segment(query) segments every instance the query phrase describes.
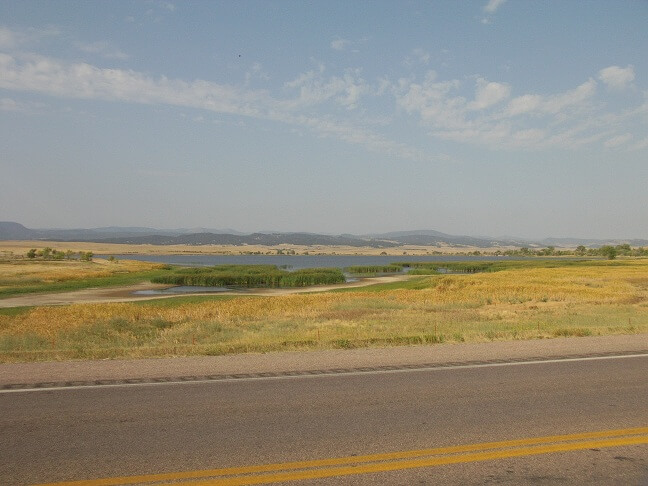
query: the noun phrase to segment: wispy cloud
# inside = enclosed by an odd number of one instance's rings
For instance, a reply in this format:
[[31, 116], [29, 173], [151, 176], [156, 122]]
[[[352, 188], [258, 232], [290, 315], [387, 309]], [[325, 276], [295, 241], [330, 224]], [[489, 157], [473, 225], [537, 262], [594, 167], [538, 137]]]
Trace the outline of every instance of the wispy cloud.
[[61, 33], [59, 29], [53, 26], [38, 29], [32, 28], [21, 30], [16, 30], [8, 28], [4, 26], [0, 26], [0, 49], [7, 50], [11, 50], [35, 43], [48, 38], [59, 36]]
[[431, 57], [429, 52], [421, 48], [414, 48], [411, 52], [404, 60], [404, 64], [411, 67], [417, 64], [424, 65], [429, 65]]
[[616, 147], [625, 144], [633, 139], [633, 135], [629, 133], [625, 133], [627, 134], [618, 135], [609, 139], [604, 143], [605, 147], [610, 148]]
[[78, 49], [84, 52], [92, 54], [96, 54], [108, 59], [126, 60], [130, 58], [130, 56], [119, 49], [106, 42], [83, 43], [79, 42], [76, 44]]
[[495, 148], [518, 148], [535, 149], [551, 147], [573, 148], [608, 140], [608, 146], [629, 141], [626, 135], [615, 133], [622, 126], [621, 119], [637, 115], [630, 113], [616, 116], [602, 111], [593, 101], [597, 91], [597, 82], [591, 78], [571, 90], [547, 95], [525, 94], [510, 98], [513, 89], [508, 83], [494, 82], [477, 76], [473, 100], [461, 95], [465, 84], [460, 80], [439, 80], [434, 72], [430, 71], [422, 82], [402, 79], [393, 88], [398, 105], [408, 113], [420, 117], [421, 124], [429, 129], [432, 136], [462, 143], [480, 144]]
[[288, 103], [293, 109], [317, 104], [333, 99], [340, 105], [350, 109], [356, 108], [361, 96], [369, 91], [367, 84], [361, 77], [359, 70], [347, 70], [343, 76], [324, 76], [325, 67], [321, 64], [317, 70], [312, 70], [301, 74], [295, 79], [284, 84], [286, 88], [300, 91], [298, 97]]
[[492, 17], [495, 13], [507, 0], [489, 0], [483, 8], [485, 15], [480, 21], [484, 24], [490, 24], [492, 20]]
[[340, 38], [337, 38], [332, 41], [331, 40], [330, 46], [332, 49], [341, 51], [346, 49], [349, 46], [350, 42], [349, 40]]
[[323, 136], [329, 136], [362, 146], [372, 151], [391, 154], [399, 157], [419, 160], [431, 157], [402, 143], [393, 141], [366, 128], [337, 119], [303, 115], [294, 111], [300, 107], [330, 98], [350, 109], [358, 99], [361, 84], [351, 72], [343, 77], [333, 77], [321, 85], [312, 83], [316, 75], [307, 73], [291, 83], [292, 87], [307, 88], [297, 99], [279, 100], [271, 97], [267, 91], [245, 89], [201, 80], [189, 81], [169, 79], [165, 77], [153, 78], [132, 70], [100, 68], [86, 63], [67, 63], [47, 57], [34, 55], [14, 56], [0, 53], [0, 88], [17, 91], [32, 92], [61, 97], [81, 99], [95, 99], [156, 105], [161, 104], [202, 109], [214, 112], [275, 121], [298, 126], [304, 126]]
[[487, 4], [483, 7], [483, 9], [487, 14], [491, 14], [495, 13], [496, 10], [504, 4], [506, 0], [489, 0]]
[[[551, 93], [520, 93], [511, 83], [475, 75], [454, 79], [441, 79], [435, 71], [429, 69], [422, 80], [411, 73], [394, 81], [385, 76], [368, 81], [359, 67], [333, 72], [322, 63], [288, 81], [268, 83], [269, 77], [261, 63], [251, 64], [245, 74], [245, 81], [237, 85], [217, 83], [203, 79], [187, 80], [153, 76], [134, 70], [100, 66], [101, 60], [90, 62], [70, 62], [25, 51], [14, 46], [26, 46], [30, 39], [52, 34], [36, 31], [23, 32], [0, 28], [0, 89], [66, 98], [100, 100], [193, 108], [217, 113], [277, 122], [362, 146], [368, 150], [416, 160], [439, 159], [399, 141], [394, 119], [404, 117], [420, 124], [421, 140], [450, 140], [462, 144], [480, 145], [493, 149], [542, 149], [550, 147], [573, 148], [591, 146], [637, 150], [645, 148], [648, 92], [639, 105], [627, 106], [621, 111], [612, 112], [604, 97], [609, 95], [602, 87], [621, 89], [631, 86], [635, 79], [634, 67], [609, 66], [570, 89]], [[108, 43], [95, 42], [76, 46], [104, 58], [125, 59], [126, 55]], [[6, 96], [0, 103], [2, 111], [26, 111], [31, 107]], [[424, 65], [429, 62], [429, 54], [422, 49], [412, 49], [410, 56]], [[635, 89], [627, 92], [627, 101], [639, 94]], [[273, 91], [268, 87], [272, 84], [280, 86]]]
[[45, 106], [40, 103], [28, 102], [24, 102], [20, 101], [10, 98], [0, 98], [0, 111], [32, 114], [37, 112], [41, 110]]

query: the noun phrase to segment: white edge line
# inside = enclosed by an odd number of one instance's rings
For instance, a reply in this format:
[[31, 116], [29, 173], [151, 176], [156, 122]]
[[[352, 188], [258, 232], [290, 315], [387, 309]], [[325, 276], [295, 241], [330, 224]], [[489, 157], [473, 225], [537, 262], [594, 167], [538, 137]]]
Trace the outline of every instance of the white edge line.
[[228, 378], [183, 381], [179, 380], [162, 381], [158, 382], [126, 383], [103, 384], [97, 385], [83, 385], [13, 389], [0, 390], [0, 394], [53, 391], [95, 389], [106, 388], [139, 387], [166, 385], [183, 385], [234, 382], [260, 381], [328, 377], [355, 376], [381, 374], [389, 374], [415, 372], [447, 371], [452, 370], [486, 368], [525, 365], [550, 364], [572, 362], [648, 357], [648, 353], [636, 354], [604, 356], [581, 357], [577, 358], [563, 358], [540, 360], [505, 362], [501, 363], [489, 363], [445, 366], [441, 363], [437, 366], [433, 366], [417, 368], [407, 368], [387, 370], [377, 370], [341, 372], [326, 372], [310, 374], [307, 369], [303, 374], [256, 377]]

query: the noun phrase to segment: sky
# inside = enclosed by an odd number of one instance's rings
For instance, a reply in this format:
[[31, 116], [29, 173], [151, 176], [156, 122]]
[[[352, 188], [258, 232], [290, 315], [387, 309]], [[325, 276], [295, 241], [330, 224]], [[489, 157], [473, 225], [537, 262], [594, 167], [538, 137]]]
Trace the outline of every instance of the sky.
[[500, 0], [462, 1], [109, 1], [61, 1], [1, 0], [0, 5], [0, 221], [15, 221], [31, 228], [69, 228], [113, 226], [144, 226], [160, 228], [231, 228], [241, 231], [297, 231], [362, 234], [428, 228], [453, 234], [526, 237], [648, 238], [648, 1], [548, 1]]

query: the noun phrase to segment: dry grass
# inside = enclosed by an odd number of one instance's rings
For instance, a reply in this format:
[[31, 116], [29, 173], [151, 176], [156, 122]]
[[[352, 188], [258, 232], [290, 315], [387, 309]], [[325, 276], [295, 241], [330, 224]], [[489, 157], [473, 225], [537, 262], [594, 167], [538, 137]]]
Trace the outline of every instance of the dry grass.
[[76, 260], [47, 261], [29, 260], [8, 260], [0, 261], [0, 296], [37, 291], [42, 292], [71, 290], [95, 285], [118, 284], [122, 282], [129, 282], [141, 274], [145, 280], [148, 274], [161, 268], [161, 265], [146, 262], [130, 261], [116, 261], [112, 262], [102, 259], [96, 259], [91, 262], [84, 262]]
[[0, 313], [0, 360], [15, 360], [127, 356], [131, 357], [188, 354], [218, 354], [235, 352], [431, 343], [447, 341], [475, 341], [648, 332], [648, 259], [606, 264], [599, 262], [590, 266], [508, 270], [494, 273], [424, 277], [399, 289], [386, 287], [382, 289], [290, 295], [278, 297], [183, 298], [143, 303], [99, 304], [81, 304], [62, 307], [40, 307]]
[[296, 254], [325, 255], [379, 255], [384, 252], [388, 255], [394, 256], [411, 255], [431, 255], [435, 252], [444, 254], [469, 253], [479, 250], [484, 254], [493, 253], [497, 250], [503, 251], [515, 247], [503, 247], [488, 249], [469, 247], [406, 245], [390, 248], [356, 247], [349, 246], [301, 245], [284, 244], [275, 246], [253, 245], [199, 245], [141, 245], [83, 242], [49, 242], [45, 243], [41, 241], [0, 241], [0, 256], [4, 254], [8, 256], [23, 256], [31, 248], [40, 248], [47, 246], [60, 251], [71, 250], [76, 252], [83, 251], [91, 251], [97, 255], [139, 254], [144, 255], [195, 254], [239, 255], [259, 252], [263, 254], [274, 254], [278, 250], [294, 250]]

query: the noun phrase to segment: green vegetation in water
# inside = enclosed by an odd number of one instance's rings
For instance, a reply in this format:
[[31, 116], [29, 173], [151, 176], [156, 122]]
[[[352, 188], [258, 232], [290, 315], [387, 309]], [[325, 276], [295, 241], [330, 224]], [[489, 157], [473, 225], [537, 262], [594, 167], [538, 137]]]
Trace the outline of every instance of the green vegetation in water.
[[344, 270], [346, 272], [353, 275], [371, 275], [387, 273], [400, 273], [403, 268], [401, 265], [391, 264], [389, 265], [362, 265], [346, 267]]
[[325, 268], [302, 269], [291, 272], [281, 269], [274, 265], [216, 265], [218, 266], [195, 268], [182, 268], [175, 270], [172, 274], [156, 277], [150, 280], [154, 283], [189, 286], [234, 287], [257, 288], [302, 287], [315, 285], [344, 283], [345, 279], [343, 274], [339, 269]]

